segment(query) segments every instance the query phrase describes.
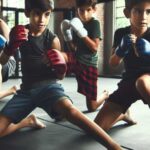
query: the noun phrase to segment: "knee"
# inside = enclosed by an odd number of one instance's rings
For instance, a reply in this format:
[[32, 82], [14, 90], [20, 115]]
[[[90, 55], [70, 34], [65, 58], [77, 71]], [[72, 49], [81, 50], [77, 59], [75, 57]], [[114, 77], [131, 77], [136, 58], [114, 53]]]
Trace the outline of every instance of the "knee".
[[73, 118], [77, 116], [78, 111], [77, 110], [74, 106], [70, 106], [70, 107], [66, 109], [66, 116], [65, 114], [66, 118], [70, 119], [68, 118], [72, 117]]
[[93, 112], [96, 111], [97, 107], [92, 105], [87, 105], [87, 108], [89, 112]]
[[135, 85], [137, 89], [138, 90], [139, 90], [145, 87], [147, 82], [147, 78], [146, 80], [145, 76], [140, 76], [142, 77], [139, 77], [136, 81]]
[[92, 100], [88, 100], [87, 98], [86, 102], [87, 108], [89, 112], [94, 112], [97, 108], [98, 106], [97, 101]]

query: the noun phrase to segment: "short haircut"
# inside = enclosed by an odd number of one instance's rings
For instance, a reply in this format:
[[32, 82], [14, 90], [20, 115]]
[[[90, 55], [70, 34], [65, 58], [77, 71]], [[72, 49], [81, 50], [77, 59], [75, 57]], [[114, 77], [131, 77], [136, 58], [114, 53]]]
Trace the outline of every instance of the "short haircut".
[[54, 4], [53, 0], [25, 0], [25, 11], [28, 11], [29, 12], [34, 9], [40, 9], [42, 11], [46, 11], [50, 9], [53, 10], [54, 8]]
[[136, 5], [143, 2], [150, 2], [150, 0], [125, 0], [125, 7], [129, 10], [130, 10]]
[[76, 6], [79, 7], [88, 6], [92, 6], [94, 8], [97, 3], [97, 0], [76, 0]]

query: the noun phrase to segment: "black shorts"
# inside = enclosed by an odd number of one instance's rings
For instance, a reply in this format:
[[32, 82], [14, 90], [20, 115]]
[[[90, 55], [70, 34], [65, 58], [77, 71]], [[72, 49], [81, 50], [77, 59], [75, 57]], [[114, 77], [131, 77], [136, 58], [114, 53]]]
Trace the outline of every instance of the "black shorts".
[[111, 94], [110, 95], [107, 101], [105, 102], [109, 101], [120, 105], [124, 110], [123, 114], [124, 113], [126, 112], [126, 111], [131, 105], [132, 104], [138, 100], [143, 100], [144, 103], [146, 103], [140, 94], [137, 90], [135, 85], [136, 81], [136, 79], [131, 79], [133, 80], [121, 80], [118, 84], [118, 89]]

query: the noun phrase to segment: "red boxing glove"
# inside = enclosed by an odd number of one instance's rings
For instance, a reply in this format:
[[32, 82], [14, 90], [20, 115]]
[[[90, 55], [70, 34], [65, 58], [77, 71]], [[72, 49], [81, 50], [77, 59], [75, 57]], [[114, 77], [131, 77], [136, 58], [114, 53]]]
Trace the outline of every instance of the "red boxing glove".
[[27, 36], [28, 36], [27, 30], [26, 30], [25, 26], [21, 25], [16, 25], [18, 26], [13, 27], [11, 31], [10, 30], [9, 38], [9, 42], [7, 44], [5, 50], [4, 48], [4, 53], [8, 56], [14, 55], [16, 51], [17, 47], [18, 49], [20, 45], [24, 42], [28, 40]]
[[47, 56], [51, 64], [52, 70], [53, 71], [55, 72], [57, 78], [59, 79], [63, 79], [66, 73], [67, 69], [67, 67], [66, 62], [63, 56], [60, 51], [59, 51], [55, 49], [52, 49], [47, 51]]

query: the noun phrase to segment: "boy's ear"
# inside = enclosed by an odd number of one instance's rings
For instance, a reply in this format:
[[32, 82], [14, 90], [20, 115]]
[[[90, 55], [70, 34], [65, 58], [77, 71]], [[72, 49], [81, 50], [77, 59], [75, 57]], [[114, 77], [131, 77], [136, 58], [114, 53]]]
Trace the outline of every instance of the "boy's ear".
[[24, 12], [26, 17], [28, 18], [29, 16], [29, 11], [24, 10], [26, 11]]
[[125, 8], [124, 10], [124, 14], [126, 18], [130, 18], [130, 13], [129, 9]]

